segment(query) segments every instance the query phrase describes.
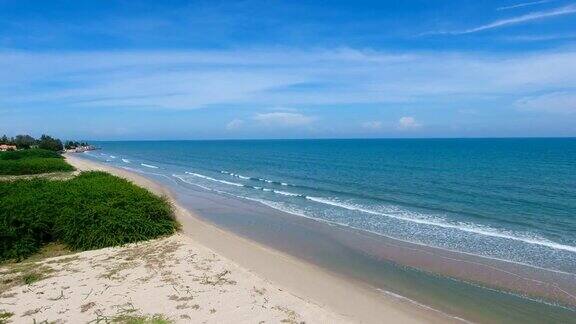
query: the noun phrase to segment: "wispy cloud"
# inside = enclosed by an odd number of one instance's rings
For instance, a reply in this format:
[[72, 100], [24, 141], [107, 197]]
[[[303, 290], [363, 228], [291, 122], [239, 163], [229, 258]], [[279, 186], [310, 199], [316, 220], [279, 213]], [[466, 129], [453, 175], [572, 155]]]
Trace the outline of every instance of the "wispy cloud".
[[314, 121], [314, 117], [304, 115], [299, 113], [281, 112], [274, 112], [270, 113], [260, 113], [255, 115], [254, 118], [257, 121], [267, 126], [275, 126], [290, 127], [308, 125]]
[[421, 127], [421, 123], [419, 123], [414, 117], [408, 116], [404, 116], [406, 117], [401, 117], [398, 122], [398, 129], [403, 130], [413, 130]]
[[520, 24], [543, 19], [548, 18], [572, 14], [576, 13], [576, 5], [569, 5], [564, 7], [556, 8], [551, 10], [534, 12], [528, 14], [515, 17], [498, 20], [490, 23], [467, 29], [451, 31], [439, 31], [426, 33], [421, 35], [430, 35], [439, 34], [458, 35], [469, 34], [494, 29], [514, 25]]
[[561, 40], [576, 39], [576, 33], [569, 34], [567, 33], [559, 33], [557, 34], [552, 34], [530, 35], [520, 35], [503, 37], [502, 39], [509, 41], [526, 42], [531, 42], [550, 41]]
[[380, 121], [368, 121], [361, 124], [362, 128], [373, 131], [378, 130], [380, 130], [382, 127], [382, 122]]
[[501, 11], [502, 10], [506, 10], [520, 8], [541, 4], [550, 3], [550, 2], [554, 2], [556, 0], [539, 0], [541, 1], [536, 1], [520, 3], [513, 5], [499, 7], [495, 10]]
[[240, 128], [244, 125], [244, 121], [240, 119], [235, 119], [226, 124], [226, 129], [229, 130], [235, 130]]
[[[164, 52], [144, 51], [122, 52], [52, 52], [48, 53], [0, 52], [0, 91], [0, 105], [15, 110], [31, 107], [54, 107], [60, 109], [132, 109], [163, 110], [216, 109], [222, 106], [248, 106], [261, 112], [298, 114], [298, 110], [271, 107], [330, 106], [348, 104], [381, 104], [424, 103], [428, 105], [457, 97], [461, 100], [477, 100], [482, 97], [523, 96], [569, 87], [576, 88], [576, 51], [563, 50], [526, 54], [479, 55], [443, 52], [420, 53], [414, 52], [391, 54], [387, 52], [362, 51], [350, 49], [286, 51], [264, 49], [240, 51], [184, 51]], [[318, 85], [313, 91], [295, 85], [310, 83]], [[283, 115], [262, 115], [260, 119], [264, 119]]]
[[538, 96], [534, 96], [520, 99], [516, 103], [516, 107], [521, 110], [537, 111], [541, 111], [553, 113], [560, 113], [571, 114], [576, 113], [576, 94], [567, 92], [557, 92], [553, 93]]

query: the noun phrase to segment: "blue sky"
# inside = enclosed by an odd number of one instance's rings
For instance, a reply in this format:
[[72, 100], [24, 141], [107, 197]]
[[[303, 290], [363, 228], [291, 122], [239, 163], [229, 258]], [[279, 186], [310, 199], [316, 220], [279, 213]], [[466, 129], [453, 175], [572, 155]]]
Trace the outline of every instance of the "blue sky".
[[0, 0], [0, 133], [52, 134], [64, 138], [91, 139], [184, 139], [269, 138], [572, 136], [576, 136], [576, 1], [550, 0], [450, 1], [254, 1], [53, 1]]

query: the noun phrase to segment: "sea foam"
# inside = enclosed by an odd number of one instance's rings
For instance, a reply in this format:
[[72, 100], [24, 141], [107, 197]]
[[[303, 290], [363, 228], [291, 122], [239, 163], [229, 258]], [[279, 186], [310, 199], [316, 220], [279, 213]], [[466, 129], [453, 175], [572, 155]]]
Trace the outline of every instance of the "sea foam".
[[196, 173], [190, 172], [185, 172], [185, 173], [190, 175], [208, 180], [225, 184], [239, 187], [243, 187], [243, 185], [238, 183], [232, 182], [227, 181], [223, 180], [216, 179], [208, 176]]
[[393, 218], [410, 222], [458, 230], [479, 235], [495, 237], [519, 241], [524, 243], [538, 245], [554, 249], [563, 250], [571, 252], [576, 252], [576, 247], [553, 242], [541, 237], [525, 237], [518, 233], [509, 233], [501, 231], [485, 226], [481, 226], [477, 224], [470, 224], [461, 222], [457, 224], [450, 223], [444, 220], [434, 217], [424, 218], [393, 214], [374, 211], [358, 205], [345, 203], [335, 200], [327, 198], [315, 197], [311, 197], [307, 196], [306, 199], [319, 203], [354, 211]]

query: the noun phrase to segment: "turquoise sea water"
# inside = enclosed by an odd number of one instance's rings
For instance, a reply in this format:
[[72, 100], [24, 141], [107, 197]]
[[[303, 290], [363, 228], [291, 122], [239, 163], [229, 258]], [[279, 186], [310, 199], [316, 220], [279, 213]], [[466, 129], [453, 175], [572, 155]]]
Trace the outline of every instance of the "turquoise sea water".
[[213, 192], [256, 202], [298, 216], [336, 223], [407, 241], [545, 268], [561, 272], [576, 273], [576, 139], [422, 139], [383, 140], [309, 140], [100, 142], [96, 143], [102, 150], [87, 153], [89, 157], [121, 167], [161, 174]]

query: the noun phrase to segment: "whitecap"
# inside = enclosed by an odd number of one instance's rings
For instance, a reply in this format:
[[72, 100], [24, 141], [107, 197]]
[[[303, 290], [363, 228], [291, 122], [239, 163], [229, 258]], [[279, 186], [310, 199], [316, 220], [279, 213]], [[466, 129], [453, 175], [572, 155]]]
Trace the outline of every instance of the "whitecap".
[[304, 197], [307, 199], [319, 203], [354, 211], [375, 215], [398, 219], [415, 223], [447, 228], [480, 235], [508, 239], [525, 243], [547, 247], [552, 249], [563, 250], [571, 252], [576, 252], [576, 247], [558, 243], [539, 237], [526, 237], [513, 233], [504, 232], [488, 227], [475, 224], [463, 223], [453, 224], [441, 219], [433, 218], [418, 218], [380, 212], [368, 209], [358, 205], [344, 203], [330, 199], [318, 197]]
[[208, 180], [217, 182], [225, 184], [234, 186], [243, 187], [243, 185], [238, 183], [232, 182], [227, 181], [223, 180], [216, 179], [211, 177], [196, 173], [190, 172], [184, 172], [187, 174], [191, 175]]

